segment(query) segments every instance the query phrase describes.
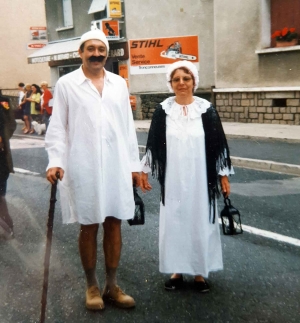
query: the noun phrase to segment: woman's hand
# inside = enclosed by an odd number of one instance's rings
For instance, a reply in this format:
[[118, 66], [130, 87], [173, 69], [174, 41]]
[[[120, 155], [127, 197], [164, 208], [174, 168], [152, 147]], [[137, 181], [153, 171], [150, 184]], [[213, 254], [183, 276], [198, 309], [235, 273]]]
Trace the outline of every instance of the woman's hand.
[[227, 176], [221, 176], [220, 179], [222, 191], [222, 193], [225, 199], [226, 198], [230, 195], [230, 184]]
[[146, 191], [150, 191], [152, 188], [153, 187], [149, 184], [148, 179], [148, 174], [143, 172], [141, 174], [141, 186], [140, 184], [141, 190], [145, 193]]
[[140, 176], [139, 172], [132, 172], [132, 178], [133, 186], [135, 187], [139, 187], [140, 185]]

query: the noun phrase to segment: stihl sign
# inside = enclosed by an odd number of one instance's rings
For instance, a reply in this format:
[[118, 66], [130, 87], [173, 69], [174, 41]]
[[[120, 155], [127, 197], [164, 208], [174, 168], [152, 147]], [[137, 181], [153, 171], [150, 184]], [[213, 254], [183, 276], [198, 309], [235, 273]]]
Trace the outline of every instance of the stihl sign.
[[198, 36], [180, 36], [176, 37], [162, 38], [150, 39], [130, 40], [130, 74], [143, 74], [166, 73], [167, 67], [175, 61], [184, 60], [192, 61], [199, 68], [199, 55]]

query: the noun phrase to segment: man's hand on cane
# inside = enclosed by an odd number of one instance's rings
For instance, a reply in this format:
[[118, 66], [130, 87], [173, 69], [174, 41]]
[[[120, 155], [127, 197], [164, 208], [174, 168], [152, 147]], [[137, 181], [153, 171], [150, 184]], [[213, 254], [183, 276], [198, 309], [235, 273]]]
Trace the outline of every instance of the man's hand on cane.
[[[55, 167], [48, 169], [47, 174], [46, 176], [48, 181], [52, 184], [54, 184], [57, 179], [58, 179], [62, 180], [64, 175], [64, 170], [62, 168], [58, 167]], [[56, 175], [60, 174], [59, 175], [59, 176]]]

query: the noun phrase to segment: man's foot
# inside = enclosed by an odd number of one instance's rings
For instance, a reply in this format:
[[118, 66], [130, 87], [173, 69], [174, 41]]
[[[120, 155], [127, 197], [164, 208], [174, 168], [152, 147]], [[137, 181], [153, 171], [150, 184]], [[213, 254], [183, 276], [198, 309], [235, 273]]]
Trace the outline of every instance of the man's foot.
[[168, 290], [177, 290], [182, 288], [184, 283], [182, 274], [180, 276], [175, 278], [171, 278], [165, 282], [165, 289]]
[[134, 299], [130, 296], [125, 294], [121, 289], [121, 288], [117, 285], [110, 289], [106, 286], [105, 286], [102, 297], [103, 297], [104, 301], [108, 301], [112, 302], [117, 306], [123, 308], [130, 308], [135, 307], [135, 303]]
[[92, 286], [88, 288], [86, 292], [86, 305], [87, 309], [92, 310], [101, 310], [105, 308], [104, 303], [101, 297], [100, 291], [98, 287], [96, 286]]
[[[3, 221], [0, 217], [0, 239], [9, 240], [14, 239], [14, 233], [12, 229], [8, 228], [7, 229], [7, 230], [2, 227], [1, 224]], [[6, 223], [5, 226], [7, 227]]]
[[199, 291], [197, 292], [205, 293], [209, 292], [209, 287], [208, 283], [204, 280], [205, 281], [198, 281], [194, 280], [194, 286], [195, 290]]

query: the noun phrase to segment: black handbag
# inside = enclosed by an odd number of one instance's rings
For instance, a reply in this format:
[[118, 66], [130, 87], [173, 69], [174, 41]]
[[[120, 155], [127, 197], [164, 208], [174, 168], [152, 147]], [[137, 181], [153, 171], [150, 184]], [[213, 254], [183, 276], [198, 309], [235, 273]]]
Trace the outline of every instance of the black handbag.
[[145, 209], [144, 204], [140, 196], [138, 195], [136, 187], [133, 187], [134, 200], [135, 204], [135, 208], [134, 215], [132, 219], [128, 220], [129, 225], [143, 225], [145, 222]]
[[221, 218], [223, 231], [224, 235], [234, 235], [243, 233], [240, 215], [239, 211], [232, 205], [230, 199], [225, 197], [224, 202], [224, 207], [220, 214]]

